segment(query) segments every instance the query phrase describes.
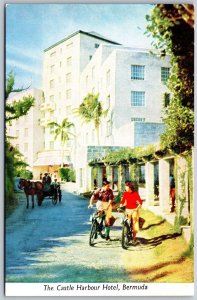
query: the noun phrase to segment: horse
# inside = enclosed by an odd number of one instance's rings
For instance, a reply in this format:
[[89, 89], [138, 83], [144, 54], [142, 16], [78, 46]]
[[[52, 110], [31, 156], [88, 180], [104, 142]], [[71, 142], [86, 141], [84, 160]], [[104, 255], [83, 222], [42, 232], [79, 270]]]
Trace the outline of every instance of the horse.
[[21, 178], [18, 185], [19, 189], [24, 190], [26, 197], [27, 202], [26, 203], [26, 207], [28, 210], [29, 206], [29, 196], [32, 196], [32, 210], [34, 207], [34, 195], [37, 195], [38, 205], [39, 206], [40, 206], [42, 202], [42, 198], [43, 184], [39, 181], [37, 181], [33, 182], [28, 180], [22, 179]]

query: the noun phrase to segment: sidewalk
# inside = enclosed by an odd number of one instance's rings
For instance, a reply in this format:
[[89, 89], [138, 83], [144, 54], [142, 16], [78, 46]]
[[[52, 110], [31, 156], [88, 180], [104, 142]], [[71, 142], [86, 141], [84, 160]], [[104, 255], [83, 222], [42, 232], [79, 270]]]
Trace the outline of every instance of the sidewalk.
[[193, 282], [194, 278], [194, 263], [192, 255], [189, 257], [184, 254], [188, 249], [188, 245], [181, 234], [175, 232], [174, 227], [165, 220], [156, 216], [151, 212], [147, 210], [142, 210], [141, 215], [146, 221], [142, 230], [138, 234], [139, 245], [135, 246], [131, 246], [126, 250], [122, 256], [126, 270], [127, 270], [132, 281], [141, 282], [164, 282], [168, 283], [173, 282]]

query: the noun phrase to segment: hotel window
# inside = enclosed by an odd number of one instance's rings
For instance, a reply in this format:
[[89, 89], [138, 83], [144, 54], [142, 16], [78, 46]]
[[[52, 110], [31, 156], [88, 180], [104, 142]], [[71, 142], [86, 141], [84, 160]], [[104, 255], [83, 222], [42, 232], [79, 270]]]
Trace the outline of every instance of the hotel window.
[[92, 55], [90, 55], [89, 58], [90, 61], [92, 59]]
[[110, 95], [108, 95], [107, 98], [107, 110], [110, 106]]
[[62, 63], [61, 60], [59, 64], [60, 68], [62, 67]]
[[165, 84], [166, 84], [169, 78], [170, 70], [170, 68], [165, 67], [161, 67], [161, 82]]
[[145, 106], [145, 92], [137, 91], [132, 91], [131, 94], [131, 106], [137, 107], [141, 107]]
[[52, 75], [55, 71], [55, 65], [51, 65], [50, 68], [50, 72]]
[[88, 144], [89, 140], [89, 135], [90, 134], [86, 133], [85, 138], [85, 143]]
[[99, 44], [97, 43], [95, 43], [95, 48], [98, 48], [99, 46]]
[[67, 106], [66, 107], [66, 114], [69, 115], [72, 113], [71, 106], [71, 105]]
[[106, 86], [109, 86], [110, 84], [110, 70], [108, 70], [106, 74]]
[[68, 43], [70, 44], [67, 44], [66, 48], [67, 46], [67, 50], [68, 50], [72, 49], [73, 45], [73, 43]]
[[66, 92], [66, 99], [71, 99], [71, 89], [68, 89]]
[[50, 80], [50, 88], [54, 88], [54, 80]]
[[19, 138], [19, 130], [16, 130], [16, 138]]
[[67, 67], [70, 67], [72, 63], [72, 61], [71, 57], [68, 57], [67, 60]]
[[67, 73], [66, 76], [66, 83], [70, 83], [71, 81], [71, 73]]
[[28, 128], [25, 128], [24, 131], [24, 137], [28, 137]]
[[27, 152], [28, 150], [28, 143], [25, 143], [24, 146], [24, 152]]
[[88, 86], [88, 76], [86, 76], [86, 80], [85, 83], [87, 89]]
[[54, 126], [50, 126], [50, 134], [54, 134]]
[[144, 71], [145, 67], [144, 66], [136, 65], [131, 65], [131, 79], [138, 80], [144, 80]]
[[50, 97], [50, 101], [54, 101], [54, 95], [51, 95]]
[[168, 93], [164, 93], [164, 106], [165, 108], [169, 106], [168, 105], [170, 104], [170, 94]]
[[96, 79], [95, 78], [95, 66], [93, 66], [92, 69], [92, 80]]
[[55, 57], [56, 53], [57, 52], [53, 52], [50, 54], [50, 58], [51, 58]]
[[54, 142], [52, 141], [50, 141], [50, 150], [54, 150]]
[[145, 122], [145, 118], [137, 117], [132, 117], [131, 120], [131, 122]]

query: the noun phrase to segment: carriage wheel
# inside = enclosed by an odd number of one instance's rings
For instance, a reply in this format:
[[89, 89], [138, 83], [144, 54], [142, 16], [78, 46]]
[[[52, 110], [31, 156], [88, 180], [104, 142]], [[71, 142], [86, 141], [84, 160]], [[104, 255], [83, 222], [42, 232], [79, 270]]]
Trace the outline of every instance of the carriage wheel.
[[57, 193], [55, 193], [52, 197], [52, 202], [55, 206], [57, 203]]
[[59, 202], [61, 202], [62, 196], [61, 190], [60, 189], [58, 194]]

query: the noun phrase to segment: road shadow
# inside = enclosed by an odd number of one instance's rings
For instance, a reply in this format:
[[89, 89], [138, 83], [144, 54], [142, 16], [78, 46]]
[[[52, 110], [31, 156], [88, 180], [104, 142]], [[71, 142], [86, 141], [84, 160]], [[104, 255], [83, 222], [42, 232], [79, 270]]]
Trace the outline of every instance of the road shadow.
[[155, 226], [158, 226], [163, 224], [167, 221], [165, 220], [161, 220], [160, 222], [152, 224], [149, 225], [140, 229], [142, 231], [148, 230], [149, 229]]
[[130, 251], [138, 250], [136, 251], [143, 250], [149, 250], [149, 249], [157, 247], [157, 246], [162, 244], [165, 241], [169, 239], [175, 239], [180, 236], [181, 236], [181, 233], [174, 233], [172, 234], [167, 234], [163, 235], [148, 239], [148, 238], [139, 237], [137, 238], [138, 242], [138, 244], [134, 246], [134, 245], [131, 244], [133, 243], [129, 243], [129, 247], [126, 249]]
[[173, 265], [175, 265], [183, 263], [186, 259], [185, 257], [181, 257], [176, 260], [163, 262], [158, 264], [154, 264], [154, 265], [143, 268], [143, 267], [131, 269], [133, 270], [128, 273], [131, 275], [144, 275], [149, 274], [149, 276], [151, 272], [159, 271], [159, 274], [154, 275], [151, 279], [151, 282], [156, 280], [157, 279], [164, 277], [169, 274], [174, 272], [161, 272], [161, 269], [168, 266]]

